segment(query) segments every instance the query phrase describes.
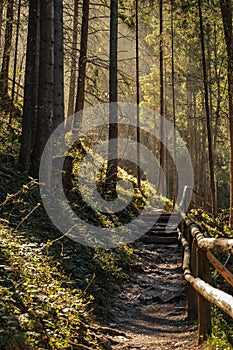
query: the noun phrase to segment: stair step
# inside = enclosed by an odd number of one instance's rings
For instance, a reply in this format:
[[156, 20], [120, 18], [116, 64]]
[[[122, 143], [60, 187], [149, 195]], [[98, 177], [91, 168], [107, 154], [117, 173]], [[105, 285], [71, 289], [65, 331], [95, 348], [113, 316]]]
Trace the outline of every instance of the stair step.
[[143, 218], [148, 221], [155, 222], [162, 222], [160, 223], [168, 222], [168, 221], [176, 223], [180, 221], [180, 215], [179, 213], [165, 214], [157, 215], [159, 214], [153, 214], [145, 213], [147, 214], [143, 214]]
[[151, 227], [151, 230], [164, 231], [165, 231], [165, 232], [169, 230], [170, 231], [175, 231], [177, 230], [177, 226], [175, 225], [155, 225]]
[[164, 216], [166, 217], [162, 216], [162, 217], [160, 216], [158, 220], [157, 221], [157, 222], [164, 223], [168, 222], [173, 223], [178, 223], [180, 221], [180, 217], [179, 216], [175, 216], [171, 215], [173, 216]]
[[168, 232], [164, 231], [151, 230], [146, 233], [149, 236], [173, 236], [178, 237], [178, 235], [177, 231], [172, 231]]
[[180, 221], [181, 217], [180, 218], [180, 213], [176, 212], [172, 213], [166, 213], [159, 210], [154, 210], [143, 214], [143, 220], [144, 220], [150, 223], [154, 223], [153, 227], [140, 239], [145, 243], [152, 243], [161, 245], [170, 245], [178, 243], [178, 237], [177, 226]]
[[158, 236], [160, 237], [156, 236], [144, 236], [143, 238], [143, 242], [145, 243], [149, 243], [166, 244], [173, 244], [178, 242], [177, 237], [166, 237]]
[[170, 213], [164, 212], [155, 212], [157, 213], [149, 212], [144, 212], [143, 215], [147, 216], [162, 217], [175, 216], [173, 217], [178, 216], [180, 216], [180, 212], [174, 212]]

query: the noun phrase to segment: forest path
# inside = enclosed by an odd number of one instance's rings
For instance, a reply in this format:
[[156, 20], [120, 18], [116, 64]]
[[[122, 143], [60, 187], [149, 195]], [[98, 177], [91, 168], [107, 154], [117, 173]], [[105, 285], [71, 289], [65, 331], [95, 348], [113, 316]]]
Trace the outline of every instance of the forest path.
[[152, 244], [146, 245], [138, 242], [136, 250], [138, 257], [138, 261], [130, 275], [130, 279], [128, 282], [117, 296], [110, 296], [108, 307], [112, 320], [104, 325], [116, 329], [118, 333], [116, 336], [112, 336], [113, 345], [113, 349], [118, 350], [139, 349], [143, 350], [172, 349], [187, 349], [192, 350], [205, 348], [197, 345], [197, 327], [187, 319], [187, 309], [186, 305], [187, 295], [187, 284], [182, 275], [182, 257], [181, 252], [177, 245], [171, 246], [160, 246]]

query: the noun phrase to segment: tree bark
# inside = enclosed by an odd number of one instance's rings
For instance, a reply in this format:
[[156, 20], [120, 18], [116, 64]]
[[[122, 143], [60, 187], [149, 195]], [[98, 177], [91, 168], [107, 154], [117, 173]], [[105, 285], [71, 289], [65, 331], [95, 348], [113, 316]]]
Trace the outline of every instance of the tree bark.
[[54, 38], [55, 36], [54, 45], [54, 95], [53, 100], [54, 98], [53, 115], [53, 129], [54, 129], [64, 122], [64, 60], [63, 37], [63, 0], [54, 0]]
[[14, 0], [8, 0], [7, 5], [6, 23], [5, 36], [5, 40], [3, 57], [2, 66], [0, 77], [0, 86], [1, 94], [4, 98], [8, 93], [8, 89], [9, 71], [10, 63], [11, 45], [12, 41], [13, 25], [13, 10]]
[[54, 95], [54, 14], [53, 1], [47, 0], [40, 1], [40, 41], [39, 76], [38, 101], [38, 109], [36, 133], [36, 139], [32, 155], [33, 175], [38, 178], [40, 161], [43, 151], [47, 141], [50, 136], [53, 129], [53, 117]]
[[139, 70], [139, 9], [138, 0], [136, 0], [135, 6], [136, 8], [136, 91], [137, 111], [137, 181], [138, 189], [141, 190], [141, 179], [140, 160], [140, 105], [139, 107], [140, 101], [140, 91]]
[[[200, 164], [199, 180], [200, 188], [200, 194], [204, 197], [210, 199], [209, 195], [208, 197], [209, 191], [209, 186], [207, 189], [207, 185], [209, 181], [207, 183], [207, 178], [208, 174], [207, 175], [208, 166], [207, 151], [206, 153], [207, 145], [207, 133], [206, 120], [203, 119], [200, 130], [202, 130], [202, 132], [201, 153], [199, 162]], [[205, 111], [203, 106], [203, 114], [204, 116]], [[204, 96], [203, 98], [203, 105], [204, 107]], [[202, 206], [202, 202], [200, 205]]]
[[117, 80], [117, 63], [118, 41], [118, 0], [111, 0], [110, 29], [110, 69], [109, 80], [110, 96], [109, 100], [110, 104], [109, 127], [109, 141], [115, 139], [116, 143], [114, 148], [112, 143], [109, 143], [108, 156], [108, 162], [107, 166], [105, 188], [107, 192], [110, 192], [112, 199], [117, 197], [116, 189], [117, 179], [118, 152], [117, 148], [118, 126], [117, 124], [118, 120], [118, 112], [117, 103], [118, 93], [117, 89], [118, 85]]
[[12, 106], [10, 114], [9, 125], [13, 124], [12, 123], [14, 107], [15, 90], [16, 80], [17, 63], [18, 55], [18, 51], [19, 33], [20, 24], [21, 6], [21, 0], [19, 0], [18, 3], [18, 10], [17, 19], [16, 36], [15, 45], [14, 64], [13, 74], [12, 85], [11, 94]]
[[3, 15], [3, 11], [5, 3], [5, 1], [1, 1], [0, 6], [0, 49], [1, 47], [2, 35], [2, 31]]
[[160, 117], [161, 115], [160, 124], [160, 165], [159, 182], [158, 186], [160, 193], [164, 193], [165, 185], [162, 173], [162, 171], [165, 171], [165, 148], [164, 144], [165, 140], [165, 134], [163, 117], [164, 115], [164, 49], [163, 28], [163, 0], [160, 0], [160, 6], [159, 4], [160, 12], [160, 43], [159, 45], [160, 49], [159, 48], [160, 54]]
[[75, 91], [76, 81], [76, 75], [77, 59], [77, 55], [78, 35], [78, 10], [79, 0], [75, 0], [74, 3], [74, 9], [73, 30], [72, 46], [71, 61], [71, 66], [70, 79], [69, 90], [68, 111], [67, 115], [68, 117], [72, 115], [73, 115], [74, 111]]
[[220, 121], [220, 117], [221, 99], [222, 101], [221, 92], [221, 81], [220, 76], [221, 72], [221, 68], [220, 67], [218, 71], [218, 54], [217, 45], [218, 47], [217, 40], [217, 34], [216, 23], [214, 23], [214, 66], [215, 76], [215, 80], [217, 84], [217, 104], [215, 114], [215, 125], [213, 139], [213, 143], [214, 155], [217, 151], [217, 147], [218, 129]]
[[204, 82], [205, 100], [205, 106], [206, 116], [207, 128], [208, 144], [209, 162], [210, 178], [210, 182], [212, 201], [212, 214], [216, 216], [217, 212], [216, 203], [215, 182], [214, 171], [214, 161], [213, 152], [212, 137], [211, 122], [210, 117], [209, 102], [208, 81], [207, 72], [206, 61], [205, 48], [204, 33], [203, 22], [202, 9], [201, 0], [198, 0], [199, 13], [200, 25], [200, 33], [201, 41], [202, 55], [203, 77]]
[[230, 141], [230, 215], [229, 224], [230, 228], [233, 228], [233, 43], [232, 20], [232, 0], [221, 0], [220, 2], [223, 22], [225, 38], [227, 48], [228, 64], [228, 70], [227, 74], [228, 78], [228, 101], [229, 107]]
[[23, 115], [22, 131], [20, 152], [19, 161], [22, 171], [29, 172], [30, 167], [31, 153], [34, 145], [35, 139], [35, 131], [37, 120], [38, 91], [39, 71], [39, 20], [40, 0], [30, 0], [29, 5], [28, 32], [27, 42], [26, 65], [25, 77], [24, 92]]
[[175, 72], [174, 51], [174, 0], [171, 0], [171, 44], [172, 58], [171, 56], [172, 62], [172, 104], [173, 124], [174, 129], [173, 138], [173, 148], [174, 146], [173, 155], [173, 208], [175, 207], [177, 195], [177, 180], [176, 159], [176, 111], [175, 90]]
[[76, 100], [75, 112], [78, 112], [84, 110], [85, 92], [86, 71], [87, 59], [87, 51], [88, 35], [89, 13], [89, 0], [83, 0], [83, 8], [82, 10], [83, 14], [82, 18], [81, 37], [80, 53], [79, 60], [78, 81], [77, 95]]

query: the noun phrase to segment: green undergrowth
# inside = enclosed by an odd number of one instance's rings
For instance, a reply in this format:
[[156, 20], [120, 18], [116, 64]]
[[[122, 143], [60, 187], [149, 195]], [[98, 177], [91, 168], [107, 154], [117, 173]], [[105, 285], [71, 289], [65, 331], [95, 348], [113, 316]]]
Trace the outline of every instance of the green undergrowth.
[[[149, 210], [157, 208], [167, 212], [172, 211], [172, 201], [157, 194], [155, 188], [146, 181], [141, 181], [141, 191], [138, 190], [136, 178], [128, 174], [123, 169], [119, 169], [118, 178], [119, 184], [122, 180], [127, 183], [131, 184], [131, 188], [128, 189], [123, 186], [117, 186], [118, 198], [124, 206], [124, 209], [118, 212], [112, 213], [104, 213], [97, 210], [93, 210], [91, 206], [87, 204], [89, 202], [84, 198], [86, 197], [94, 199], [92, 193], [87, 191], [84, 196], [80, 191], [79, 183], [75, 179], [70, 199], [73, 210], [78, 214], [80, 218], [85, 219], [85, 221], [93, 223], [98, 226], [107, 227], [116, 227], [129, 222], [133, 219], [140, 215], [143, 209]], [[96, 183], [99, 190], [99, 193], [103, 196], [103, 180]], [[151, 202], [148, 196], [149, 191], [152, 198]], [[95, 207], [98, 205], [94, 202]]]
[[1, 241], [0, 260], [0, 349], [8, 350], [15, 349], [79, 349], [78, 344], [82, 344], [91, 349], [106, 349], [102, 346], [103, 336], [99, 328], [96, 324], [99, 317], [108, 317], [108, 311], [106, 306], [109, 296], [120, 291], [120, 286], [128, 277], [128, 272], [133, 262], [133, 249], [127, 246], [107, 251], [82, 246], [65, 238], [53, 243], [43, 236], [48, 235], [54, 239], [56, 235], [51, 232], [44, 233], [23, 228], [19, 230], [12, 230], [2, 219], [0, 227], [0, 237]]
[[[2, 313], [0, 313], [0, 349], [73, 349], [79, 342], [90, 348], [102, 349], [101, 341], [102, 337], [101, 333], [90, 325], [104, 317], [108, 318], [107, 302], [110, 295], [120, 292], [121, 285], [128, 279], [128, 275], [135, 258], [132, 247], [128, 246], [108, 250], [86, 247], [72, 241], [64, 236], [55, 228], [47, 217], [42, 205], [39, 194], [37, 181], [30, 178], [28, 184], [18, 172], [17, 177], [13, 174], [1, 177], [1, 189], [2, 187], [0, 209], [1, 217], [0, 238], [2, 243], [1, 250], [1, 263], [0, 300]], [[85, 215], [88, 217], [94, 213], [86, 211]], [[96, 214], [97, 225], [99, 219]]]
[[[87, 247], [72, 241], [56, 230], [47, 218], [39, 199], [36, 180], [31, 180], [27, 185], [23, 185], [15, 194], [7, 195], [0, 206], [1, 212], [1, 239], [2, 245], [1, 254], [2, 276], [0, 286], [0, 301], [4, 307], [0, 318], [1, 326], [0, 349], [60, 349], [72, 349], [74, 345], [80, 341], [88, 346], [94, 346], [99, 341], [90, 333], [90, 325], [94, 319], [98, 320], [108, 316], [108, 311], [106, 307], [109, 295], [120, 292], [120, 287], [128, 278], [128, 274], [135, 259], [132, 246], [124, 246], [109, 250]], [[97, 349], [103, 348], [98, 344]]]
[[8, 227], [1, 225], [1, 243], [0, 260], [1, 258], [0, 290], [1, 300], [0, 323], [1, 327], [0, 334], [0, 349], [72, 349], [72, 346], [81, 342], [95, 343], [88, 331], [87, 325], [90, 321], [90, 309], [89, 305], [93, 298], [83, 291], [69, 284], [70, 280], [69, 276], [65, 274], [58, 261], [56, 262], [42, 249], [40, 244], [30, 240], [24, 232], [13, 232]]
[[[1, 307], [0, 318], [0, 349], [6, 350], [19, 349], [78, 349], [79, 344], [83, 344], [88, 348], [104, 349], [102, 332], [95, 324], [104, 318], [109, 319], [108, 302], [110, 296], [121, 293], [121, 286], [128, 280], [130, 270], [134, 266], [136, 258], [132, 244], [106, 250], [84, 246], [69, 239], [56, 229], [48, 218], [41, 201], [38, 183], [35, 179], [24, 177], [17, 168], [17, 143], [11, 155], [9, 148], [3, 148], [1, 162], [4, 167], [0, 181], [0, 238], [2, 242], [0, 252], [0, 303]], [[92, 208], [85, 199], [78, 186], [77, 175], [74, 166], [73, 187], [67, 198], [77, 215], [86, 221], [96, 226], [105, 227], [115, 227], [129, 222], [140, 214], [141, 210], [148, 204], [148, 208], [157, 207], [168, 211], [172, 209], [172, 204], [169, 200], [157, 195], [155, 189], [143, 180], [142, 185], [143, 192], [138, 191], [136, 178], [123, 169], [119, 168], [119, 180], [130, 182], [133, 192], [121, 186], [118, 193], [122, 201], [126, 205], [126, 209], [117, 214], [109, 213], [105, 214]], [[101, 194], [103, 177], [97, 178], [97, 187]], [[153, 203], [148, 202], [149, 189], [152, 193]], [[133, 197], [129, 204], [127, 202], [132, 193]], [[8, 139], [7, 147], [11, 144]]]
[[189, 214], [190, 218], [200, 227], [201, 231], [206, 233], [207, 236], [217, 238], [233, 238], [233, 233], [232, 229], [230, 229], [228, 224], [229, 220], [229, 210], [223, 210], [219, 213], [217, 217], [214, 217], [208, 214], [204, 211], [200, 209], [193, 209]]
[[19, 152], [19, 137], [21, 133], [21, 124], [19, 120], [14, 118], [13, 117], [11, 125], [9, 125], [10, 115], [10, 113], [5, 113], [5, 114], [0, 112], [0, 154], [8, 155], [9, 156], [13, 156]]
[[207, 343], [207, 349], [210, 350], [232, 350], [233, 348], [233, 324], [232, 319], [231, 319], [225, 315], [214, 306], [212, 308], [212, 333], [210, 337], [208, 338]]

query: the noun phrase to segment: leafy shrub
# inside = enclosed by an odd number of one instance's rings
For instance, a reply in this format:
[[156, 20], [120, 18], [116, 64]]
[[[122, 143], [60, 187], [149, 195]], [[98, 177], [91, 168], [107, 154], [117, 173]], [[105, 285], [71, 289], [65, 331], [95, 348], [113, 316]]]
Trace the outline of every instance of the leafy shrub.
[[[91, 343], [96, 343], [90, 337], [87, 324], [91, 323], [89, 305], [92, 300], [91, 296], [88, 297], [85, 293], [71, 286], [67, 287], [65, 282], [69, 282], [68, 277], [63, 273], [58, 263], [55, 264], [49, 256], [45, 254], [40, 245], [32, 242], [21, 233], [12, 233], [8, 228], [1, 226], [1, 239], [2, 245], [0, 258], [2, 270], [0, 277], [0, 293], [1, 297], [0, 302], [1, 306], [0, 321], [1, 328], [0, 335], [0, 349], [7, 349], [27, 348], [36, 349], [71, 349], [73, 345], [83, 341]], [[8, 344], [12, 344], [11, 348]]]
[[217, 309], [217, 307], [213, 306], [212, 309], [212, 315], [213, 313], [212, 322], [212, 333], [207, 342], [207, 348], [210, 350], [232, 350], [233, 348], [233, 326], [232, 321], [230, 325], [226, 320], [222, 312]]

